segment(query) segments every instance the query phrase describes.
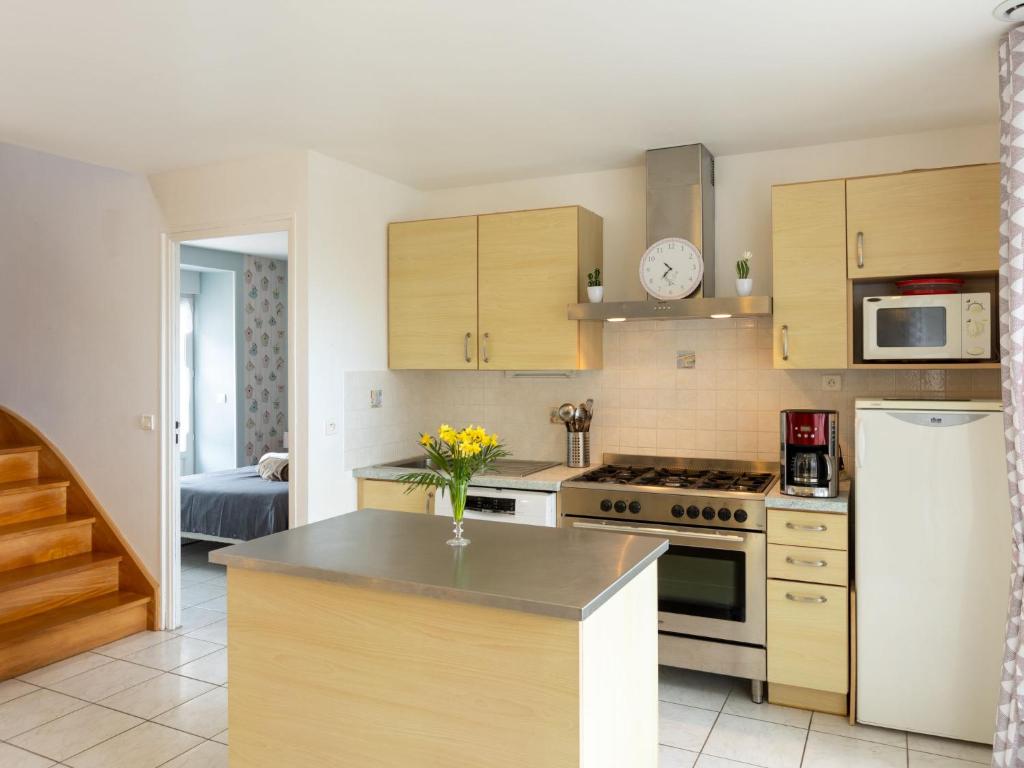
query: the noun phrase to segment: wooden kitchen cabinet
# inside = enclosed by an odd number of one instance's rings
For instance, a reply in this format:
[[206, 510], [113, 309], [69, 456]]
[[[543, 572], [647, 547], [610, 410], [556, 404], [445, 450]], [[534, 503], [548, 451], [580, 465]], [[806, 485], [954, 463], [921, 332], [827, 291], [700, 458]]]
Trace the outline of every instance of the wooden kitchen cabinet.
[[389, 366], [394, 369], [477, 369], [477, 216], [393, 223], [388, 226], [388, 268]]
[[362, 509], [372, 508], [417, 513], [434, 514], [436, 488], [416, 488], [408, 494], [404, 492], [407, 486], [403, 483], [383, 480], [372, 480], [360, 478], [357, 484], [357, 508]]
[[851, 279], [998, 271], [1000, 189], [998, 164], [987, 164], [851, 179], [846, 181], [847, 209], [847, 249], [848, 275]]
[[834, 369], [847, 367], [846, 222], [846, 180], [836, 180], [776, 186], [772, 188], [773, 367], [787, 369]]
[[565, 207], [435, 220], [394, 223], [389, 226], [389, 367], [393, 369], [580, 370], [602, 367], [602, 322], [568, 320], [567, 306], [586, 299], [586, 273], [602, 266], [603, 222], [598, 215], [578, 206]]

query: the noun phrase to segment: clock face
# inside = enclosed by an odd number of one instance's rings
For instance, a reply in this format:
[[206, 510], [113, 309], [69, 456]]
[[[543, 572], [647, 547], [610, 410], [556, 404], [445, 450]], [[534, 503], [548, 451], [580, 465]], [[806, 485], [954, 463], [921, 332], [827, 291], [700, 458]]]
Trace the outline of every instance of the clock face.
[[702, 256], [697, 248], [688, 240], [673, 237], [659, 240], [649, 247], [641, 258], [639, 270], [640, 281], [647, 292], [656, 298], [662, 300], [682, 299], [694, 292], [702, 280], [704, 268]]

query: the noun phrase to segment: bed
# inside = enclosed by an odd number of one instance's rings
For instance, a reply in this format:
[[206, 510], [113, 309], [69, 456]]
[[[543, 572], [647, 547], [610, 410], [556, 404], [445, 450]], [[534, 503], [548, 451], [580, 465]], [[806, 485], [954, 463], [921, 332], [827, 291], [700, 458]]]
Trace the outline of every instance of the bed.
[[256, 465], [233, 469], [181, 477], [181, 531], [184, 538], [229, 542], [246, 541], [288, 529], [288, 482], [265, 480], [259, 475]]

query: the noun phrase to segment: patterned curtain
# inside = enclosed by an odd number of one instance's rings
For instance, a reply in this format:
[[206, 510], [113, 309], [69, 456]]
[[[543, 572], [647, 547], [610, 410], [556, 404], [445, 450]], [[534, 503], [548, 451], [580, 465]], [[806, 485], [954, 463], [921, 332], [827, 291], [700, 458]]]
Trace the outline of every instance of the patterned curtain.
[[1002, 359], [1002, 384], [1009, 488], [1012, 518], [1012, 585], [1008, 615], [1002, 683], [993, 748], [993, 765], [1002, 768], [1024, 768], [1024, 606], [1024, 530], [1021, 501], [1024, 490], [1024, 443], [1022, 439], [1020, 404], [1024, 401], [1024, 27], [1010, 31], [999, 47], [1001, 127], [1000, 132], [1001, 198], [999, 303], [1000, 307], [1000, 348]]

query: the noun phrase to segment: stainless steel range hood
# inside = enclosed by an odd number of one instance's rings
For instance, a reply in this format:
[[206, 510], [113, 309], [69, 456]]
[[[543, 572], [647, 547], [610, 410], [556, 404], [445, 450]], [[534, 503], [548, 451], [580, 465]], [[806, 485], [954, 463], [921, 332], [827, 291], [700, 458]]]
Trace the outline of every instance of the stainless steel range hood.
[[717, 297], [715, 293], [715, 233], [714, 158], [702, 143], [683, 146], [649, 150], [645, 154], [646, 188], [646, 237], [648, 246], [665, 237], [682, 237], [695, 244], [701, 252], [704, 262], [704, 276], [702, 284], [690, 298], [672, 301], [654, 300], [574, 304], [569, 306], [569, 318], [575, 320], [668, 319], [765, 316], [771, 314], [771, 296]]

